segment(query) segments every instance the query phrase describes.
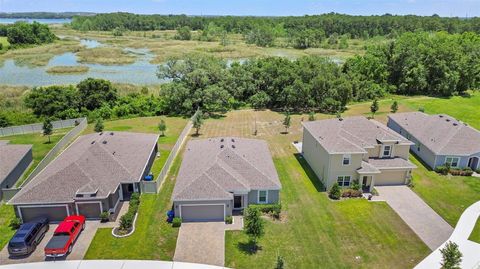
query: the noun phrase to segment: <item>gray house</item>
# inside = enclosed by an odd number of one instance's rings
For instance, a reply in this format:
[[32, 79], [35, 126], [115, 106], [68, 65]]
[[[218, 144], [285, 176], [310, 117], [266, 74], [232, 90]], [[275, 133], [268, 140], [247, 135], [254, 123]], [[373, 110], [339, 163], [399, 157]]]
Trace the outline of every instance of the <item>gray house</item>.
[[173, 203], [175, 215], [186, 221], [222, 221], [227, 216], [231, 216], [233, 210], [240, 210], [251, 204], [258, 204], [277, 203], [279, 199], [279, 193], [281, 185], [266, 142], [261, 140], [227, 137], [189, 141], [187, 145], [182, 163], [173, 193]]
[[474, 170], [480, 169], [480, 132], [464, 123], [450, 116], [444, 114], [434, 115], [430, 115], [420, 112], [412, 112], [408, 113], [401, 113], [389, 115], [388, 126], [415, 144], [411, 146], [411, 151], [421, 158], [426, 164], [432, 168], [443, 165], [447, 163], [456, 168], [464, 168], [469, 167]]
[[[32, 145], [24, 145], [8, 144], [8, 141], [2, 140], [0, 142], [0, 189], [7, 189], [13, 187], [18, 180], [23, 174], [32, 162]], [[2, 193], [0, 190], [0, 201], [2, 198]]]
[[98, 219], [103, 211], [115, 213], [121, 200], [127, 200], [133, 192], [140, 192], [139, 183], [149, 172], [156, 155], [158, 135], [137, 133], [119, 132], [104, 132], [81, 136], [74, 142], [17, 193], [8, 203], [14, 205], [17, 216], [25, 222], [38, 217], [48, 217], [50, 221], [60, 221], [69, 215], [81, 214], [90, 219]]

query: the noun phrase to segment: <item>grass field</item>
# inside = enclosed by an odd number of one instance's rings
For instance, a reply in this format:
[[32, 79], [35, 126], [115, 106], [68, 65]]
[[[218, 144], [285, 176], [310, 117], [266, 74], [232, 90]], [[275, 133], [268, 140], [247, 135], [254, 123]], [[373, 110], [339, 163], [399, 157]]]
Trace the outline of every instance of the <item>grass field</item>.
[[48, 73], [57, 74], [67, 74], [84, 73], [88, 72], [89, 68], [88, 66], [55, 66], [48, 68], [46, 72]]
[[15, 232], [15, 230], [12, 230], [9, 226], [10, 221], [15, 217], [14, 211], [12, 206], [8, 205], [6, 205], [2, 203], [1, 205], [0, 203], [0, 251], [6, 245]]
[[472, 233], [469, 238], [469, 240], [479, 243], [480, 243], [480, 217], [477, 221], [476, 225]]

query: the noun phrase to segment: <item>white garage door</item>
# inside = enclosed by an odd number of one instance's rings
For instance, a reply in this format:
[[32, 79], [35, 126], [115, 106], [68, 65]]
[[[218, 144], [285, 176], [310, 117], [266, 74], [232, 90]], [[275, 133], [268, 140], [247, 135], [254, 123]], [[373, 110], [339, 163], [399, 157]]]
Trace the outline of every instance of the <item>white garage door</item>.
[[183, 221], [224, 221], [224, 217], [225, 205], [223, 204], [216, 205], [181, 205], [181, 216]]
[[401, 185], [405, 184], [406, 176], [406, 171], [392, 171], [384, 170], [379, 174], [375, 176], [375, 185], [380, 185], [378, 186], [384, 185], [388, 186], [389, 185]]

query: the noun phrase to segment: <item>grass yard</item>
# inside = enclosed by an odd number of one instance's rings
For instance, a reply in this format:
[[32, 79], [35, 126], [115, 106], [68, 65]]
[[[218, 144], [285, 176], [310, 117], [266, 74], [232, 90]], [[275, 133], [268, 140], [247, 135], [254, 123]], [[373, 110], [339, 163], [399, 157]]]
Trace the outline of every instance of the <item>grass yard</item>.
[[111, 228], [104, 228], [98, 229], [84, 259], [123, 259], [146, 260], [172, 260], [174, 254], [178, 232], [178, 228], [173, 228], [165, 221], [166, 217], [166, 212], [171, 209], [171, 196], [175, 182], [175, 178], [180, 166], [181, 158], [177, 157], [172, 166], [169, 175], [165, 180], [159, 194], [142, 194], [138, 218], [136, 224], [136, 230], [133, 235], [125, 238], [114, 238], [111, 234]]
[[13, 211], [13, 206], [7, 205], [3, 204], [0, 204], [0, 251], [6, 245], [11, 238], [15, 232], [15, 230], [12, 230], [9, 226], [11, 220], [15, 218], [14, 209]]
[[56, 144], [63, 136], [71, 130], [71, 128], [67, 128], [63, 129], [54, 130], [54, 131], [50, 138], [52, 143], [48, 143], [48, 138], [40, 133], [36, 133], [12, 136], [0, 137], [0, 140], [9, 140], [11, 144], [29, 144], [33, 145], [32, 149], [33, 161], [29, 168], [24, 174], [18, 181], [16, 185], [18, 186], [21, 185], [26, 178], [46, 155]]
[[[226, 233], [226, 266], [236, 268], [268, 268], [274, 266], [277, 253], [284, 256], [287, 268], [316, 268], [320, 265], [326, 268], [356, 268], [360, 267], [387, 268], [411, 268], [429, 253], [428, 249], [390, 207], [385, 203], [370, 203], [365, 200], [354, 200], [335, 202], [329, 200], [320, 183], [303, 160], [297, 158], [291, 142], [302, 138], [301, 120], [307, 120], [308, 115], [292, 115], [292, 126], [287, 135], [280, 135], [284, 130], [282, 123], [283, 115], [270, 111], [241, 110], [227, 113], [225, 117], [207, 120], [200, 132], [200, 138], [224, 136], [254, 137], [255, 120], [258, 132], [257, 138], [267, 140], [283, 185], [281, 195], [286, 219], [282, 221], [267, 221], [266, 234], [260, 241], [261, 249], [255, 255], [249, 252], [248, 240], [242, 232], [235, 231]], [[331, 116], [318, 114], [317, 119]]]
[[469, 240], [479, 243], [480, 243], [480, 217], [477, 221], [476, 225], [474, 229], [469, 238]]

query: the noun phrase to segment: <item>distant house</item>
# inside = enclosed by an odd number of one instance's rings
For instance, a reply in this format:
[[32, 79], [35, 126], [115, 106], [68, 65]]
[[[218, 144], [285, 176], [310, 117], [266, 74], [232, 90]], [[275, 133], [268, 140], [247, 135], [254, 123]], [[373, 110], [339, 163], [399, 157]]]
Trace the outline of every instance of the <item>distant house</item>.
[[266, 142], [261, 140], [227, 137], [189, 141], [187, 145], [182, 163], [173, 193], [173, 200], [175, 215], [186, 221], [223, 221], [226, 216], [231, 216], [233, 210], [240, 210], [251, 204], [258, 204], [277, 203], [279, 199], [279, 193], [281, 185]]
[[115, 213], [121, 200], [127, 200], [133, 192], [140, 192], [139, 183], [149, 172], [156, 155], [158, 135], [137, 133], [119, 132], [104, 132], [81, 136], [18, 192], [8, 203], [14, 205], [17, 216], [24, 221], [28, 221], [38, 217], [48, 217], [50, 221], [61, 221], [68, 215], [81, 214], [91, 219], [98, 219], [103, 211]]
[[302, 148], [303, 156], [328, 190], [337, 182], [341, 187], [351, 187], [355, 179], [365, 190], [370, 190], [377, 185], [400, 185], [408, 183], [411, 177], [411, 170], [417, 167], [409, 161], [409, 147], [413, 144], [406, 139], [375, 120], [369, 120], [364, 117], [351, 117], [343, 119], [329, 119], [303, 123], [304, 128]]
[[401, 113], [389, 115], [388, 126], [414, 143], [410, 149], [425, 162], [429, 166], [433, 168], [444, 165], [448, 163], [451, 167], [460, 168], [470, 167], [471, 169], [476, 170], [480, 168], [480, 132], [464, 123], [450, 116], [444, 114], [430, 115], [420, 112], [412, 112], [408, 113]]
[[[9, 144], [8, 141], [0, 140], [0, 189], [10, 188], [13, 187], [29, 166], [32, 161], [32, 145], [25, 145]], [[2, 198], [2, 192], [0, 191], [0, 201]]]

